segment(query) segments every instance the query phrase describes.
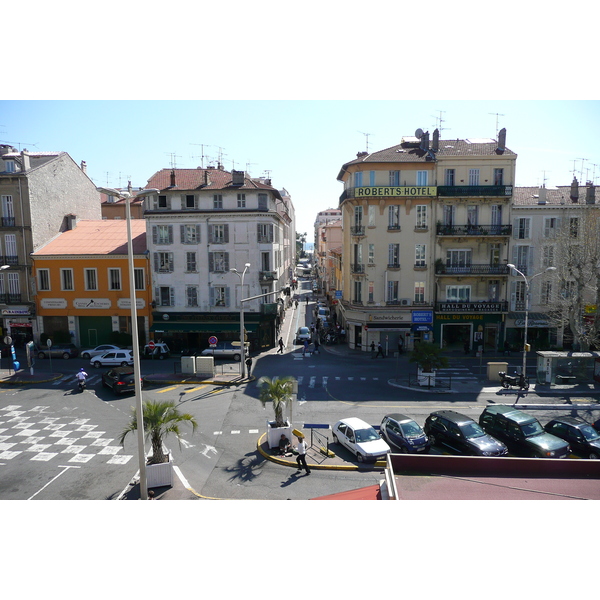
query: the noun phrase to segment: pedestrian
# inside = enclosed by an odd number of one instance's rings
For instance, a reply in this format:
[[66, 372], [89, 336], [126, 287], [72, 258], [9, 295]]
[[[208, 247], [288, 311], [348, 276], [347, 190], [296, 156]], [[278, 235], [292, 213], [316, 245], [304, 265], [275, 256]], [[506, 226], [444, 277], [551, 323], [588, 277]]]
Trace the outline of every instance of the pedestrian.
[[247, 369], [247, 373], [248, 377], [250, 376], [252, 364], [252, 358], [249, 356], [248, 356], [245, 362]]
[[296, 298], [295, 303], [295, 307], [297, 310], [298, 306], [298, 301]]
[[314, 351], [316, 354], [320, 354], [319, 347], [320, 344], [319, 343], [318, 337], [316, 337], [314, 341]]
[[306, 453], [307, 449], [306, 444], [303, 437], [298, 437], [298, 444], [297, 448], [298, 456], [297, 455], [298, 472], [301, 472], [303, 467], [308, 475], [310, 474], [310, 470], [306, 462]]
[[278, 342], [279, 346], [279, 351], [278, 349], [277, 353], [281, 353], [283, 354], [284, 347], [284, 343], [282, 337], [280, 337]]
[[371, 353], [372, 354], [372, 358], [374, 358], [375, 352], [375, 343], [373, 340], [370, 345]]
[[309, 297], [307, 293], [305, 300], [306, 300], [306, 305], [308, 305], [309, 299]]
[[385, 358], [384, 351], [383, 353], [383, 348], [381, 343], [382, 342], [378, 343], [378, 349], [377, 353], [375, 357], [376, 359], [380, 354], [382, 358]]
[[303, 345], [303, 351], [302, 353], [304, 357], [308, 348], [308, 340], [305, 339]]
[[155, 494], [153, 490], [149, 490], [148, 493], [148, 500], [155, 500]]

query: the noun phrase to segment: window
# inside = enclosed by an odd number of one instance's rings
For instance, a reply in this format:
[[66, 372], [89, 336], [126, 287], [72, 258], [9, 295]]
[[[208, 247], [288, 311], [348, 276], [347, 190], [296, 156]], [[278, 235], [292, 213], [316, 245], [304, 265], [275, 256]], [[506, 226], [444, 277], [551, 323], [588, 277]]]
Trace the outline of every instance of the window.
[[258, 206], [259, 210], [264, 210], [262, 211], [268, 210], [268, 195], [264, 193], [259, 193], [258, 196]]
[[200, 224], [193, 224], [189, 225], [181, 225], [180, 228], [181, 244], [196, 244], [200, 243]]
[[494, 185], [498, 186], [503, 185], [503, 168], [494, 168]]
[[532, 264], [533, 253], [531, 247], [526, 245], [518, 245], [513, 247], [513, 263], [522, 274], [528, 275], [530, 268]]
[[121, 272], [119, 268], [108, 268], [109, 290], [121, 290]]
[[362, 187], [363, 185], [363, 173], [361, 172], [356, 172], [354, 175], [354, 181], [355, 187]]
[[478, 205], [467, 205], [467, 225], [470, 227], [474, 227], [478, 225]]
[[399, 301], [398, 300], [399, 281], [388, 281], [387, 286], [387, 293], [386, 302], [390, 303]]
[[38, 279], [38, 291], [50, 291], [50, 273], [49, 269], [37, 269]]
[[399, 257], [399, 252], [400, 244], [389, 244], [388, 249], [388, 267], [396, 268], [400, 266]]
[[2, 207], [2, 222], [1, 222], [3, 226], [14, 226], [15, 224], [13, 199], [12, 195], [4, 195], [1, 197]]
[[197, 272], [196, 252], [186, 252], [186, 272]]
[[210, 288], [211, 302], [211, 306], [224, 307], [229, 306], [229, 288], [222, 286], [214, 286]]
[[389, 171], [389, 185], [392, 186], [400, 186], [400, 171], [396, 170], [394, 171]]
[[448, 249], [446, 255], [446, 267], [449, 267], [453, 268], [453, 271], [463, 268], [467, 269], [471, 265], [471, 261], [472, 249]]
[[501, 256], [501, 244], [497, 243], [491, 243], [490, 246], [490, 265], [499, 265]]
[[158, 245], [167, 245], [173, 243], [173, 229], [172, 225], [154, 225], [152, 228], [153, 244]]
[[98, 290], [97, 271], [95, 268], [84, 268], [84, 273], [85, 289], [89, 291], [94, 291]]
[[374, 302], [374, 282], [369, 280], [368, 285], [368, 302]]
[[570, 238], [574, 239], [578, 239], [579, 229], [579, 218], [577, 217], [573, 217], [569, 219], [569, 234]]
[[368, 210], [368, 223], [369, 227], [375, 227], [376, 207], [372, 205], [371, 205], [369, 205]]
[[213, 209], [222, 209], [223, 207], [223, 196], [220, 194], [216, 194], [214, 195], [213, 196]]
[[417, 171], [417, 186], [427, 186], [428, 184], [428, 171]]
[[550, 239], [555, 238], [559, 225], [559, 219], [555, 217], [544, 217], [544, 238]]
[[479, 184], [479, 169], [469, 169], [469, 185], [472, 186], [478, 186]]
[[196, 208], [196, 200], [194, 195], [186, 195], [185, 202], [185, 207], [188, 208]]
[[388, 229], [400, 230], [400, 205], [392, 205], [388, 207]]
[[272, 224], [262, 224], [257, 224], [257, 229], [258, 243], [273, 243], [273, 235], [274, 229]]
[[426, 267], [426, 244], [417, 244], [415, 247], [415, 267]]
[[237, 207], [240, 208], [245, 208], [246, 206], [246, 200], [245, 193], [238, 193], [237, 196]]
[[10, 173], [14, 173], [15, 171], [15, 161], [13, 160], [5, 160], [4, 163], [5, 168], [5, 172]]
[[446, 287], [446, 302], [469, 302], [470, 298], [471, 286], [467, 285], [450, 285]]
[[565, 299], [569, 299], [574, 297], [577, 289], [577, 285], [575, 281], [565, 281], [562, 283], [561, 296]]
[[134, 268], [134, 274], [135, 290], [141, 291], [145, 289], [145, 278], [144, 269], [140, 268]]
[[64, 291], [70, 291], [74, 290], [73, 277], [73, 269], [60, 269], [61, 277], [61, 289]]
[[368, 244], [368, 264], [375, 264], [374, 258], [375, 248], [375, 244]]
[[8, 234], [4, 236], [5, 244], [5, 255], [4, 259], [5, 263], [9, 264], [14, 265], [18, 264], [18, 257], [16, 235], [14, 234]]
[[427, 224], [427, 205], [416, 205], [416, 229], [426, 229], [428, 225]]
[[20, 282], [18, 273], [12, 273], [8, 272], [8, 288], [9, 298], [13, 301], [20, 301]]
[[261, 252], [261, 271], [270, 271], [271, 269], [270, 264], [271, 266], [271, 257], [270, 252]]
[[454, 186], [455, 184], [455, 169], [445, 169], [445, 185], [448, 186]]
[[354, 302], [358, 303], [362, 303], [362, 282], [360, 281], [354, 281]]
[[544, 305], [551, 304], [552, 300], [552, 283], [548, 281], [543, 281], [541, 288], [541, 298], [540, 296], [541, 304]]
[[455, 221], [455, 211], [456, 207], [453, 205], [443, 205], [443, 224], [447, 226], [453, 226]]
[[198, 291], [197, 286], [186, 286], [186, 307], [198, 307]]
[[375, 186], [375, 171], [369, 171], [369, 185], [371, 186]]
[[173, 256], [173, 252], [154, 252], [154, 271], [162, 273], [171, 272], [174, 270]]
[[425, 303], [425, 282], [414, 282], [414, 303]]
[[531, 218], [516, 218], [516, 223], [514, 235], [516, 239], [530, 239], [531, 222]]
[[554, 246], [544, 246], [542, 249], [542, 268], [546, 268], [554, 266]]
[[159, 195], [158, 198], [158, 208], [168, 208], [168, 203], [167, 196], [165, 195]]
[[227, 252], [209, 252], [209, 272], [225, 272], [229, 271], [229, 257]]
[[175, 293], [174, 288], [167, 286], [158, 286], [155, 291], [155, 300], [158, 306], [175, 306]]
[[209, 231], [210, 243], [221, 244], [229, 242], [228, 229], [228, 224], [217, 224], [213, 225], [209, 225]]
[[361, 206], [356, 206], [354, 209], [354, 225], [356, 226], [360, 226], [362, 225], [363, 215], [363, 207]]

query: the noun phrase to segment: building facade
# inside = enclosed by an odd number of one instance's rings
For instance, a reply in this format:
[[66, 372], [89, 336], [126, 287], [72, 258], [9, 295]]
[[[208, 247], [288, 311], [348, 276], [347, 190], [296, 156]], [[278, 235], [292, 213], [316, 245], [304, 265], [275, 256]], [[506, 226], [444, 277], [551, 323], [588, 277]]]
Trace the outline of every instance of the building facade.
[[[176, 349], [195, 351], [209, 346], [208, 340], [212, 335], [220, 341], [240, 341], [240, 312], [243, 308], [247, 339], [255, 350], [274, 347], [283, 311], [283, 290], [288, 286], [293, 274], [293, 260], [295, 253], [295, 221], [293, 205], [289, 196], [272, 187], [269, 180], [251, 178], [241, 171], [228, 172], [221, 168], [193, 169], [163, 169], [149, 179], [146, 188], [159, 190], [145, 199], [145, 215], [153, 285], [154, 322], [152, 328], [155, 339], [161, 338]], [[247, 263], [251, 265], [245, 274], [242, 290], [241, 277]], [[248, 302], [241, 301], [255, 296], [261, 296]], [[240, 276], [230, 270], [236, 268]]]
[[19, 152], [11, 146], [1, 145], [0, 150], [0, 198], [2, 214], [0, 222], [1, 265], [0, 276], [0, 302], [2, 334], [10, 334], [16, 344], [38, 337], [35, 296], [36, 290], [32, 273], [31, 253], [60, 233], [69, 230], [78, 219], [101, 219], [100, 199], [96, 187], [86, 173], [86, 166], [84, 162], [79, 167], [66, 152]]

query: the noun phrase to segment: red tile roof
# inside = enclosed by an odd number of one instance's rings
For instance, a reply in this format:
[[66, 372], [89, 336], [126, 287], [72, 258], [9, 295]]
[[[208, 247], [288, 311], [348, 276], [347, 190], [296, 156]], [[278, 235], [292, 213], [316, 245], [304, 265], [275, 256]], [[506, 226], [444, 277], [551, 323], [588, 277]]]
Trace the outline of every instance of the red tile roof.
[[[66, 255], [127, 255], [127, 220], [82, 220], [77, 222], [76, 227], [72, 230], [67, 230], [32, 254], [33, 256]], [[134, 254], [142, 254], [147, 250], [146, 238], [146, 221], [142, 219], [132, 219], [131, 226]]]

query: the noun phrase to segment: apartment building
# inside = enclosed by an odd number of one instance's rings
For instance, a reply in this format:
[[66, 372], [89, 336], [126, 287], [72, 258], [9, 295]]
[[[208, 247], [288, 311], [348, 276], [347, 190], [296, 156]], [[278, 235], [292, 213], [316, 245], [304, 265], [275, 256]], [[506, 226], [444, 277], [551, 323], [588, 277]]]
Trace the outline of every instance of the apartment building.
[[[240, 310], [244, 310], [244, 320], [247, 338], [255, 349], [274, 347], [282, 315], [283, 299], [281, 290], [288, 286], [293, 274], [293, 260], [295, 253], [295, 220], [293, 204], [289, 195], [274, 188], [269, 179], [253, 179], [241, 171], [228, 172], [221, 167], [202, 169], [162, 169], [150, 178], [146, 188], [159, 190], [145, 199], [145, 213], [154, 295], [153, 332], [155, 339], [161, 338], [177, 349], [200, 349], [208, 347], [208, 338], [213, 335], [219, 340], [239, 341], [240, 323]], [[242, 274], [247, 264], [251, 264], [245, 274], [242, 288]], [[249, 302], [244, 300], [256, 296], [261, 296]]]
[[10, 334], [16, 344], [32, 339], [38, 340], [39, 332], [37, 328], [35, 299], [36, 289], [32, 273], [31, 253], [59, 234], [72, 228], [78, 219], [101, 219], [100, 197], [95, 185], [87, 175], [85, 161], [79, 167], [66, 152], [38, 152], [18, 151], [10, 145], [0, 145], [0, 200], [2, 213], [0, 221], [0, 288], [1, 334]]
[[341, 211], [329, 209], [318, 213], [315, 225], [315, 243], [314, 258], [319, 287], [324, 295], [334, 302], [337, 290], [341, 287], [341, 283], [336, 277], [336, 262], [339, 258], [334, 252], [341, 253], [343, 240]]
[[432, 135], [419, 129], [414, 136], [403, 136], [400, 144], [374, 153], [360, 152], [354, 160], [344, 164], [337, 177], [345, 186], [340, 200], [344, 233], [342, 279], [343, 292], [339, 310], [351, 347], [367, 349], [374, 340], [392, 353], [400, 343], [409, 350], [417, 341], [434, 342], [444, 347], [499, 346], [503, 319], [507, 312], [508, 247], [512, 232], [509, 211], [517, 155], [505, 147], [507, 133], [502, 129], [497, 139], [441, 140], [437, 129]]

